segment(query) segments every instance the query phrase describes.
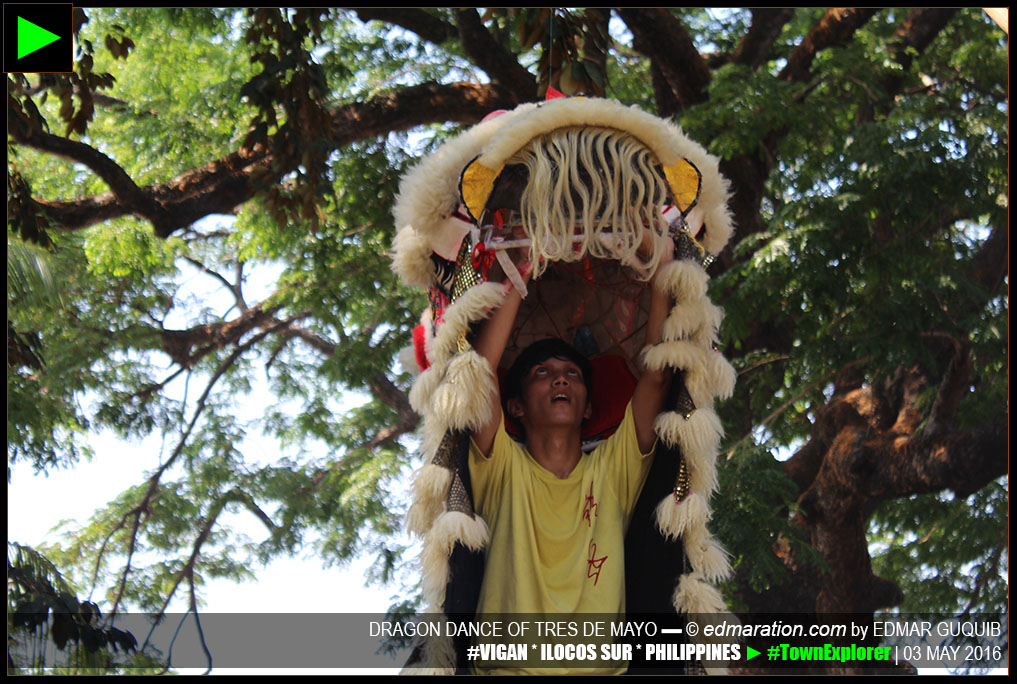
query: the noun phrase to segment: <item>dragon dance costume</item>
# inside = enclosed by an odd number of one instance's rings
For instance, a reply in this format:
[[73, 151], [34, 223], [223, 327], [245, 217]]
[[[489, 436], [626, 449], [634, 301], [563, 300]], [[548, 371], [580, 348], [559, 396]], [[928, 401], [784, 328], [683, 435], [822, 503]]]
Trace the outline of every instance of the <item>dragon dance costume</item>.
[[[475, 510], [468, 460], [471, 433], [487, 422], [498, 398], [498, 380], [470, 344], [480, 322], [500, 304], [508, 286], [518, 288], [524, 298], [502, 362], [506, 367], [529, 342], [551, 336], [566, 339], [595, 362], [594, 416], [584, 427], [584, 439], [592, 447], [619, 425], [635, 382], [631, 368], [675, 369], [665, 410], [655, 421], [658, 445], [625, 539], [625, 604], [628, 614], [724, 615], [727, 610], [715, 584], [730, 573], [727, 554], [707, 529], [710, 496], [717, 486], [715, 458], [723, 430], [712, 405], [732, 394], [736, 373], [715, 347], [722, 313], [707, 297], [707, 265], [726, 244], [733, 229], [727, 205], [729, 192], [715, 159], [672, 124], [636, 108], [595, 98], [560, 98], [491, 116], [424, 159], [404, 177], [394, 212], [398, 230], [393, 268], [407, 284], [427, 289], [429, 304], [415, 333], [413, 353], [403, 364], [421, 369], [409, 398], [422, 418], [421, 449], [425, 465], [416, 473], [407, 527], [424, 540], [421, 562], [427, 612], [461, 617], [475, 614], [489, 537], [487, 522]], [[664, 265], [654, 282], [675, 302], [664, 324], [661, 342], [643, 351], [649, 299], [648, 277], [656, 270], [666, 234], [673, 238], [676, 260]], [[434, 638], [418, 646], [409, 665], [416, 672], [465, 672], [465, 640]], [[524, 285], [506, 250], [528, 246], [535, 279]], [[500, 269], [508, 283], [488, 279]]]

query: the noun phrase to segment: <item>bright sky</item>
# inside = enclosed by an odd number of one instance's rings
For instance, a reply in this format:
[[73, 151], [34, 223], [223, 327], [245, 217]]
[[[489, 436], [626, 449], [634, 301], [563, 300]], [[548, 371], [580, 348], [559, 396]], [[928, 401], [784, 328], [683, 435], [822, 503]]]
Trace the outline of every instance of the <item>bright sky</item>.
[[[144, 471], [152, 467], [158, 450], [147, 448], [145, 444], [126, 444], [105, 433], [91, 440], [97, 455], [95, 460], [72, 469], [36, 476], [26, 464], [17, 464], [12, 468], [8, 490], [8, 539], [32, 546], [55, 542], [60, 537], [51, 530], [65, 519], [75, 526], [83, 525], [95, 510], [127, 487], [142, 481]], [[357, 559], [346, 569], [324, 569], [320, 560], [314, 557], [278, 559], [256, 573], [255, 581], [237, 583], [227, 580], [213, 580], [203, 591], [206, 613], [266, 613], [291, 611], [296, 604], [302, 612], [329, 613], [385, 613], [396, 590], [365, 586], [365, 576], [370, 563], [365, 559]], [[260, 523], [252, 522], [248, 534], [255, 536], [261, 534]], [[183, 610], [185, 593], [178, 591], [181, 599], [174, 602], [176, 611]], [[326, 672], [319, 669], [300, 669], [294, 674], [314, 674]], [[241, 674], [239, 670], [216, 670], [216, 674]], [[372, 670], [368, 673], [381, 674], [382, 670]], [[84, 599], [87, 589], [78, 596]]]

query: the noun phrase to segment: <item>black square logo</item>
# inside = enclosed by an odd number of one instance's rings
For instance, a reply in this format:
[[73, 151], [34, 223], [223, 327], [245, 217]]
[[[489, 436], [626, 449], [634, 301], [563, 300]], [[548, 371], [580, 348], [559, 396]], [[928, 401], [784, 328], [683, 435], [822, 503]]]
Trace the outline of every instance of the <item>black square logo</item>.
[[72, 26], [73, 4], [5, 4], [3, 8], [4, 16], [4, 71], [33, 73], [48, 72], [70, 72], [73, 66]]

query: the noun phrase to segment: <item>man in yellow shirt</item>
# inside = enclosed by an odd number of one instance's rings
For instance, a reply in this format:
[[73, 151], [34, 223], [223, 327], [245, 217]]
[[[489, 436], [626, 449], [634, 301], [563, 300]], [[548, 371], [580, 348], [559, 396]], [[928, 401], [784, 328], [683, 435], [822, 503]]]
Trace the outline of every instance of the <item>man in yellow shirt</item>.
[[[470, 453], [470, 471], [476, 509], [489, 525], [491, 534], [477, 616], [506, 614], [549, 615], [597, 614], [611, 618], [625, 614], [623, 541], [629, 519], [648, 471], [655, 440], [653, 421], [662, 409], [671, 378], [670, 372], [642, 372], [620, 427], [612, 437], [585, 457], [581, 449], [582, 422], [590, 416], [589, 390], [592, 380], [590, 363], [573, 348], [560, 340], [544, 340], [525, 349], [506, 376], [505, 411], [522, 425], [525, 435], [525, 449], [506, 434], [500, 405], [488, 423], [474, 433]], [[475, 349], [497, 370], [522, 299], [518, 291], [512, 290], [480, 331]], [[645, 344], [657, 344], [670, 303], [651, 282], [652, 296]], [[672, 250], [668, 250], [659, 267], [672, 259]]]

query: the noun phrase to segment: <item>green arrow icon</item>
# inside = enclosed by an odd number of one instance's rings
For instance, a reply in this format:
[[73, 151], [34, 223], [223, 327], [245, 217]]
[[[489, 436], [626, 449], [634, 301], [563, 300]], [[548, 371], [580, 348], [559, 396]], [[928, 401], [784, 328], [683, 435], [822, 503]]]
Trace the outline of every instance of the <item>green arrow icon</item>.
[[17, 20], [17, 58], [20, 59], [60, 39], [61, 37], [38, 25], [19, 16]]
[[758, 651], [751, 647], [747, 647], [746, 660], [750, 660], [757, 656], [759, 656], [762, 652]]

